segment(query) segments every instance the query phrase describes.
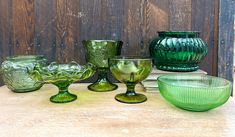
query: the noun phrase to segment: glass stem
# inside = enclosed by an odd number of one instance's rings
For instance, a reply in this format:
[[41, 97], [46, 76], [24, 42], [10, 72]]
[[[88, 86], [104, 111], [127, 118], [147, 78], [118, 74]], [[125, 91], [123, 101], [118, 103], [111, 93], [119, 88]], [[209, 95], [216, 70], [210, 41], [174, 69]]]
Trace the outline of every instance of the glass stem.
[[98, 68], [98, 80], [96, 81], [101, 82], [107, 82], [108, 80], [107, 75], [107, 71], [109, 71], [105, 68]]
[[63, 93], [68, 92], [68, 87], [62, 87], [64, 88], [59, 88], [59, 93]]
[[132, 96], [136, 95], [135, 90], [135, 85], [137, 84], [133, 83], [126, 83], [127, 88], [126, 95], [131, 96]]
[[69, 82], [62, 82], [60, 83], [54, 83], [54, 85], [56, 85], [59, 89], [59, 93], [63, 93], [68, 92], [68, 88], [70, 84]]

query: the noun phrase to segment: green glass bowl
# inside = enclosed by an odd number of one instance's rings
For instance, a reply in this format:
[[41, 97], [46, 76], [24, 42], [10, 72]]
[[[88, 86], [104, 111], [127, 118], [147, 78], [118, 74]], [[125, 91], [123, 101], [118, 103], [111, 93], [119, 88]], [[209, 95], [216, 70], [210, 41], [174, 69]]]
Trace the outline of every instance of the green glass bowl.
[[207, 111], [215, 108], [222, 105], [223, 104], [229, 99], [231, 92], [232, 88], [232, 84], [229, 81], [222, 78], [210, 76], [209, 75], [183, 74], [171, 74], [167, 75], [159, 76], [158, 80], [158, 84], [161, 95], [168, 101], [172, 104], [180, 108], [191, 111]]
[[11, 90], [17, 93], [22, 93], [34, 91], [39, 89], [42, 87], [43, 83], [39, 83], [36, 81], [30, 78], [30, 77], [27, 73], [27, 69], [33, 70], [32, 69], [34, 68], [35, 64], [39, 64], [42, 66], [46, 66], [47, 64], [47, 59], [40, 55], [20, 55], [16, 56], [13, 56], [7, 57], [3, 63], [1, 64], [1, 68], [0, 70], [2, 78], [6, 86]]
[[50, 98], [50, 101], [56, 103], [65, 103], [73, 101], [77, 99], [77, 96], [73, 94], [69, 93], [68, 88], [73, 82], [83, 80], [88, 78], [92, 76], [95, 72], [95, 66], [89, 63], [89, 64], [82, 66], [73, 61], [71, 63], [67, 64], [58, 64], [54, 62], [53, 61], [50, 65], [43, 67], [42, 67], [38, 64], [37, 63], [33, 70], [29, 70], [28, 72], [32, 79], [37, 80], [35, 81], [41, 82], [50, 83], [58, 87], [59, 91], [59, 93], [55, 95]]

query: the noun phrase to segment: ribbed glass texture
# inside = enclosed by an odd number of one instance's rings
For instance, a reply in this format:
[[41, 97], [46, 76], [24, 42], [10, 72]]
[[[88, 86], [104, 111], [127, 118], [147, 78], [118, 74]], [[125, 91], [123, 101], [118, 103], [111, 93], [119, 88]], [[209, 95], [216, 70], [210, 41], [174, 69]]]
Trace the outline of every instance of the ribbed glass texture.
[[174, 105], [180, 108], [191, 111], [206, 111], [217, 107], [225, 103], [228, 99], [231, 93], [232, 86], [230, 82], [222, 78], [221, 78], [205, 75], [179, 74], [171, 74], [167, 75], [161, 76], [158, 79], [158, 84], [161, 95], [168, 101]]
[[207, 46], [205, 42], [200, 38], [199, 37], [199, 32], [159, 32], [159, 37], [153, 40], [150, 45], [150, 53], [153, 59], [154, 63], [158, 69], [170, 71], [194, 71], [198, 69], [199, 69], [198, 62], [199, 64], [202, 60], [207, 54]]

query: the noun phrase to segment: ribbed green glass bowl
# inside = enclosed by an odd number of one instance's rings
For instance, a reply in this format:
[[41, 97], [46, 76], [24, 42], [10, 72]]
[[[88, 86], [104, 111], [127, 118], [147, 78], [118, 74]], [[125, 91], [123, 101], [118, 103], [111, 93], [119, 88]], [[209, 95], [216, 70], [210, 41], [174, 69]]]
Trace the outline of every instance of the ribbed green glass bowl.
[[168, 101], [172, 104], [180, 108], [190, 111], [207, 111], [211, 109], [213, 109], [220, 106], [226, 102], [229, 98], [231, 93], [232, 88], [232, 84], [229, 81], [222, 78], [205, 75], [179, 74], [170, 74], [168, 75], [164, 75], [159, 77], [158, 80], [158, 84], [161, 95]]

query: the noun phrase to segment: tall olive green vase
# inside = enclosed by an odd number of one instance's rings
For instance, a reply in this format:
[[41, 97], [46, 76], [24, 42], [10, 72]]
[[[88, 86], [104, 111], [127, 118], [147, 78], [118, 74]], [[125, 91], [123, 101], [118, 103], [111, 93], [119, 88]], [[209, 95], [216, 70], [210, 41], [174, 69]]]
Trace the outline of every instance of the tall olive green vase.
[[96, 65], [98, 74], [98, 79], [92, 84], [88, 86], [88, 89], [93, 91], [102, 92], [111, 91], [117, 89], [117, 85], [114, 84], [110, 82], [107, 76], [109, 70], [108, 59], [121, 54], [121, 50], [123, 42], [122, 41], [106, 40], [84, 40], [83, 43], [84, 47], [85, 45], [86, 57], [86, 61]]

